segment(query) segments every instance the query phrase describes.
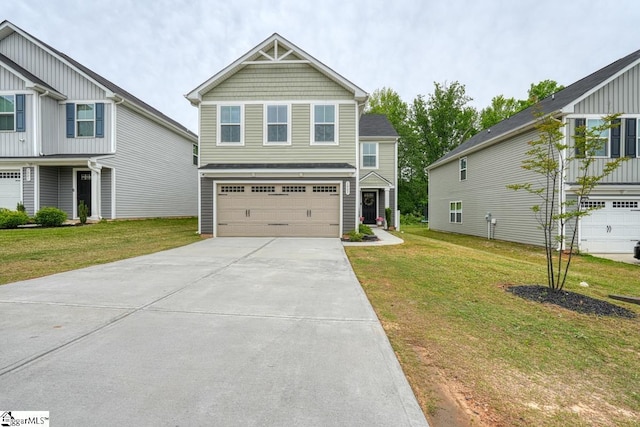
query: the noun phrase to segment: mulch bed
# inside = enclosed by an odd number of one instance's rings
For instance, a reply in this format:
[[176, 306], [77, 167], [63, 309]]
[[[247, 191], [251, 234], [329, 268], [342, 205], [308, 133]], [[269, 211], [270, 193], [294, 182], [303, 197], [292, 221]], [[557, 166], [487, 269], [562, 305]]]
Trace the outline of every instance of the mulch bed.
[[592, 314], [600, 316], [614, 316], [626, 318], [636, 318], [637, 316], [635, 312], [603, 300], [597, 299], [566, 290], [558, 291], [551, 291], [548, 287], [536, 285], [522, 285], [520, 286], [510, 286], [506, 290], [520, 297], [537, 302], [554, 304], [559, 306], [579, 313], [588, 314]]

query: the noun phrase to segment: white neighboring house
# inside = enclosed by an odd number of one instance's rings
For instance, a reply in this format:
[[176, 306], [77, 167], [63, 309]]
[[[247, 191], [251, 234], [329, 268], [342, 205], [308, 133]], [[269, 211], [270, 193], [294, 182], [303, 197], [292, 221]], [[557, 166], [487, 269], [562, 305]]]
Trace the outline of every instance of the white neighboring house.
[[66, 212], [69, 218], [78, 218], [78, 202], [83, 201], [89, 206], [91, 219], [191, 216], [197, 213], [197, 136], [186, 128], [103, 77], [5, 20], [0, 25], [0, 207], [15, 209], [18, 202], [23, 203], [30, 215], [44, 207], [57, 207]]
[[[507, 184], [534, 182], [540, 177], [521, 168], [529, 142], [537, 138], [533, 106], [477, 134], [429, 166], [429, 222], [432, 229], [539, 245], [543, 244], [542, 233], [529, 208], [540, 200], [524, 191], [515, 192], [506, 188]], [[612, 129], [603, 136], [606, 142], [598, 152], [594, 153], [596, 169], [600, 171], [609, 158], [629, 157], [615, 172], [605, 178], [582, 203], [600, 207], [579, 222], [578, 245], [580, 251], [592, 253], [633, 253], [633, 247], [640, 238], [640, 80], [640, 51], [636, 51], [572, 84], [540, 102], [539, 106], [545, 114], [549, 114], [565, 123], [565, 142], [572, 147], [576, 127], [582, 125], [595, 126], [604, 115], [621, 112], [620, 128]], [[563, 200], [577, 199], [575, 192], [578, 169], [576, 163], [570, 165], [560, 189]], [[487, 221], [488, 213], [493, 221]]]

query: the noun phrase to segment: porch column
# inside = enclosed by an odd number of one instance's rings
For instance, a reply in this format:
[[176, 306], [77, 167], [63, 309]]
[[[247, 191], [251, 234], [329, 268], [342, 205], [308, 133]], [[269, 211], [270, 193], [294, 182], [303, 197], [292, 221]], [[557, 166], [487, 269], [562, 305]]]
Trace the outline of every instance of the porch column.
[[384, 205], [385, 209], [389, 207], [390, 207], [390, 191], [389, 187], [385, 187], [384, 190]]
[[91, 173], [91, 215], [89, 218], [93, 220], [97, 220], [101, 219], [101, 168], [90, 165]]

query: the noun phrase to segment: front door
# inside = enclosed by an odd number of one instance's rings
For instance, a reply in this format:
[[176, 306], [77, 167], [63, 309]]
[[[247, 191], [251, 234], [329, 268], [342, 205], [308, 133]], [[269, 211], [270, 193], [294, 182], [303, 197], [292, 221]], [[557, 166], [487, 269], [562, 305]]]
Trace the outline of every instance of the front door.
[[377, 208], [376, 191], [364, 191], [362, 194], [362, 215], [364, 218], [364, 224], [375, 224], [377, 215]]
[[77, 171], [76, 180], [77, 195], [76, 199], [76, 209], [81, 201], [83, 201], [88, 208], [89, 216], [91, 216], [91, 171]]

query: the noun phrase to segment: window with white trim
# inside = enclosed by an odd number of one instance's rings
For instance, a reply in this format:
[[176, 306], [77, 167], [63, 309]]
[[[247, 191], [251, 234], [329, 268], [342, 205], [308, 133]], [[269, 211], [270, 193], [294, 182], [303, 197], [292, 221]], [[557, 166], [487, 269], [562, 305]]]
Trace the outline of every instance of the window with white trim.
[[198, 166], [199, 156], [199, 149], [198, 144], [193, 144], [192, 147], [192, 151], [193, 157], [192, 159], [193, 165]]
[[[600, 147], [589, 154], [595, 157], [609, 157], [609, 129], [605, 129], [600, 132], [600, 135], [595, 137], [600, 143]], [[586, 125], [587, 129], [591, 130], [604, 124], [604, 121], [601, 119], [586, 119]]]
[[374, 169], [378, 168], [378, 143], [372, 143], [366, 142], [362, 144], [362, 167], [365, 168]]
[[0, 131], [15, 131], [15, 97], [12, 95], [0, 95]]
[[454, 201], [450, 202], [450, 211], [449, 209], [450, 217], [449, 222], [452, 223], [462, 223], [462, 202], [460, 201]]
[[313, 105], [313, 122], [314, 126], [313, 133], [313, 143], [318, 144], [337, 144], [336, 131], [336, 106], [332, 104], [328, 105]]
[[220, 118], [218, 143], [224, 145], [242, 145], [242, 107], [239, 105], [221, 105], [219, 108], [219, 118]]
[[76, 104], [76, 137], [95, 137], [95, 104]]
[[290, 144], [289, 133], [290, 128], [289, 123], [288, 105], [267, 105], [266, 108], [266, 128], [267, 126], [265, 144], [276, 144], [283, 145]]
[[467, 157], [464, 157], [459, 159], [459, 180], [462, 181], [466, 180], [467, 176]]

